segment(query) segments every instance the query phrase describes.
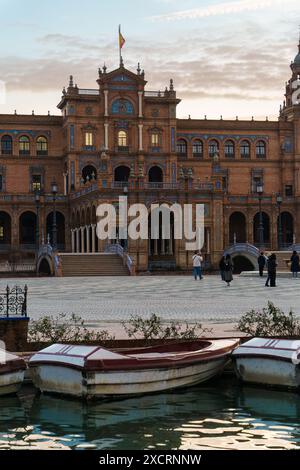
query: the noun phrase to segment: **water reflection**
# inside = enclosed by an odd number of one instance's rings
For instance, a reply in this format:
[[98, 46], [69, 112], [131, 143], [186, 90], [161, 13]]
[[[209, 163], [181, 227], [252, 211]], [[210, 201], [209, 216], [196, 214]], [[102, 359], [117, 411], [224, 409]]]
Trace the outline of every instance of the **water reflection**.
[[207, 385], [169, 393], [135, 398], [86, 404], [80, 401], [70, 400], [44, 395], [33, 395], [25, 391], [21, 397], [1, 397], [0, 402], [0, 448], [79, 449], [87, 448], [102, 449], [189, 449], [253, 449], [274, 448], [287, 449], [300, 448], [300, 397], [296, 394], [247, 387], [242, 389], [232, 378], [225, 378], [211, 382]]

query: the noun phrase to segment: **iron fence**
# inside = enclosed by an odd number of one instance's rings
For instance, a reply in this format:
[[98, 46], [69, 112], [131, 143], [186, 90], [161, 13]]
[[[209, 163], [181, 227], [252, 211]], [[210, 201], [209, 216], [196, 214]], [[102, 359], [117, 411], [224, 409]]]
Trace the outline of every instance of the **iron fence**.
[[9, 317], [14, 315], [17, 316], [22, 316], [27, 317], [27, 298], [28, 288], [26, 284], [23, 290], [20, 286], [15, 286], [11, 289], [8, 285], [6, 288], [6, 292], [0, 292], [0, 316], [4, 316]]

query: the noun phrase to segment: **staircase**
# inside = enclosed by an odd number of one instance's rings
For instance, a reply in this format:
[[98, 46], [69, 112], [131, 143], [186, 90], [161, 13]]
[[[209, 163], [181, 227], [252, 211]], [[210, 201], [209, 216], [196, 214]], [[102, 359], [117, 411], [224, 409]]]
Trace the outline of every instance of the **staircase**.
[[276, 259], [278, 264], [277, 269], [277, 271], [286, 272], [290, 271], [290, 266], [287, 265], [286, 260], [290, 260], [292, 253], [291, 251], [280, 251], [278, 252], [274, 252], [276, 255]]
[[61, 264], [62, 274], [65, 277], [75, 277], [98, 276], [129, 276], [129, 271], [126, 266], [123, 265], [123, 261], [121, 257], [115, 254], [98, 253], [100, 254], [59, 254]]

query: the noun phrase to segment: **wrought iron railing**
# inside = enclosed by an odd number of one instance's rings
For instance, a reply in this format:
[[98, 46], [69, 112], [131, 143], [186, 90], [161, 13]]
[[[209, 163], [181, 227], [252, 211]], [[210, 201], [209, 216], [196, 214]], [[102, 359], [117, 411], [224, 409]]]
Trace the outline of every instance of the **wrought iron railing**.
[[19, 285], [12, 288], [11, 289], [8, 285], [5, 292], [0, 293], [0, 316], [10, 317], [14, 315], [17, 316], [22, 316], [27, 317], [27, 298], [28, 288], [26, 284], [23, 290]]

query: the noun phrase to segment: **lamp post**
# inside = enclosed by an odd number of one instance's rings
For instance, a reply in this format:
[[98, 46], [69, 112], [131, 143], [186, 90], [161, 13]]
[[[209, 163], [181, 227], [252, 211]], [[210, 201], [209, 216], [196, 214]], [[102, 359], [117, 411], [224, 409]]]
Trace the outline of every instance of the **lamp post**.
[[[40, 216], [39, 218], [40, 210], [40, 190], [38, 189], [36, 189], [34, 194], [36, 207], [36, 269], [38, 269], [38, 265], [39, 247], [40, 243], [39, 242], [40, 237], [39, 234], [39, 224]], [[38, 270], [37, 273], [38, 275]]]
[[280, 251], [282, 246], [282, 228], [281, 211], [281, 205], [283, 201], [282, 195], [278, 194], [276, 196], [276, 202], [278, 209], [278, 251]]
[[54, 179], [51, 184], [51, 190], [53, 198], [53, 214], [52, 233], [52, 245], [53, 251], [56, 251], [57, 247], [57, 230], [56, 211], [56, 198], [58, 190], [56, 181]]
[[259, 183], [257, 186], [256, 190], [258, 195], [259, 201], [259, 226], [258, 230], [259, 240], [259, 247], [262, 248], [264, 244], [264, 227], [263, 222], [262, 205], [262, 201], [263, 187], [262, 183]]

